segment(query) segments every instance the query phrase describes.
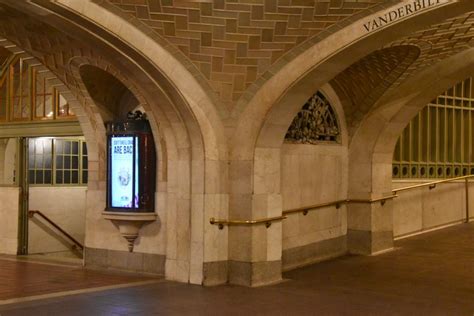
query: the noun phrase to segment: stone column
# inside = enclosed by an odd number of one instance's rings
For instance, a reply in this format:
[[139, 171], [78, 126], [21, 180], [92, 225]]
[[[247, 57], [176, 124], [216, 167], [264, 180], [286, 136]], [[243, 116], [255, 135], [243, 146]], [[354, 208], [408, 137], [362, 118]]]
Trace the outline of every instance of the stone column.
[[5, 160], [6, 150], [6, 146], [8, 142], [8, 139], [0, 139], [0, 184], [5, 184]]
[[[368, 255], [392, 249], [393, 247], [393, 200], [386, 200], [385, 203], [377, 202], [371, 204], [367, 203], [353, 203], [348, 206], [348, 248], [351, 253], [358, 254]], [[349, 182], [350, 182], [349, 198], [367, 200], [391, 196], [391, 163], [387, 163], [386, 156], [378, 158], [375, 153], [371, 164], [352, 163]]]
[[369, 255], [388, 250], [393, 249], [393, 224], [392, 220], [393, 214], [393, 208], [392, 201], [388, 200], [383, 206], [379, 203], [369, 204], [351, 204], [348, 208], [348, 248], [350, 253], [356, 254]]
[[[273, 148], [256, 148], [254, 161], [239, 161], [231, 163], [231, 184], [233, 193], [230, 200], [230, 215], [232, 219], [251, 220], [281, 216], [282, 212], [282, 202], [280, 192], [280, 150]], [[268, 227], [264, 224], [248, 226], [230, 226], [229, 231], [229, 283], [250, 286], [258, 286], [273, 283], [281, 280], [282, 227], [281, 221], [275, 221]]]

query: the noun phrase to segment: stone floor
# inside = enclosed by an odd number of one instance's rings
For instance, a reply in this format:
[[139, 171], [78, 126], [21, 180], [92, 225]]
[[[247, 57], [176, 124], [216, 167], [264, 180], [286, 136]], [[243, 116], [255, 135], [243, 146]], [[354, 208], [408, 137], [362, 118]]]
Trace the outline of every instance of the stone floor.
[[62, 265], [46, 263], [38, 263], [20, 260], [16, 261], [12, 260], [0, 259], [0, 304], [4, 301], [14, 299], [59, 293], [82, 290], [100, 287], [111, 287], [126, 284], [132, 284], [138, 282], [150, 281], [150, 278], [120, 273], [106, 272], [86, 270], [79, 266], [75, 265]]
[[[202, 287], [163, 281], [158, 283], [33, 301], [0, 306], [0, 316], [20, 315], [295, 315], [474, 315], [474, 224], [456, 226], [396, 242], [396, 250], [381, 255], [370, 257], [347, 256], [284, 274], [286, 281], [273, 286], [257, 288], [247, 288], [235, 286]], [[19, 273], [11, 282], [29, 284], [29, 277]], [[0, 279], [9, 278], [0, 267]], [[2, 281], [1, 286], [4, 290], [6, 283]]]

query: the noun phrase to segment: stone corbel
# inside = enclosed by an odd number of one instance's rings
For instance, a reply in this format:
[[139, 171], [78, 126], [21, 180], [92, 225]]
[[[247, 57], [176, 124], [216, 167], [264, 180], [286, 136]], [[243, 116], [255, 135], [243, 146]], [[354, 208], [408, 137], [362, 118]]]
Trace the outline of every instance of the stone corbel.
[[119, 229], [121, 235], [127, 240], [129, 252], [133, 252], [134, 243], [138, 236], [139, 232], [143, 225], [156, 221], [157, 217], [157, 213], [145, 212], [103, 212], [102, 214], [104, 218], [112, 221]]

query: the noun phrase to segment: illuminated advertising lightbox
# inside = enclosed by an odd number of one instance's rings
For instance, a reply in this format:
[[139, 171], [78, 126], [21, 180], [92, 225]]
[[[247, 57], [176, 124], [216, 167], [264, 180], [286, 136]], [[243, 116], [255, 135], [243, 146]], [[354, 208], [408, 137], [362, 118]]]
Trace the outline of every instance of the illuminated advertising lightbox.
[[116, 208], [138, 208], [139, 200], [139, 175], [138, 168], [139, 164], [138, 153], [138, 144], [136, 136], [113, 136], [110, 140], [110, 177], [111, 193], [110, 197], [111, 207]]
[[106, 212], [153, 212], [155, 207], [156, 169], [156, 160], [157, 160], [152, 132], [146, 116], [136, 112], [125, 120], [118, 120], [107, 124], [107, 197]]

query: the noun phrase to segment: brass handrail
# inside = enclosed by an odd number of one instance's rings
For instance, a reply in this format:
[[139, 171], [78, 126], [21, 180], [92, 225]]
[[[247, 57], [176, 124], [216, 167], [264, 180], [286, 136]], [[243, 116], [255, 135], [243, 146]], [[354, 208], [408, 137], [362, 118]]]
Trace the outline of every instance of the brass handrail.
[[326, 207], [332, 206], [336, 206], [336, 210], [337, 209], [344, 204], [348, 204], [355, 203], [360, 204], [364, 203], [369, 204], [380, 202], [382, 206], [389, 200], [396, 198], [399, 195], [391, 195], [393, 196], [388, 196], [375, 199], [347, 199], [324, 203], [302, 207], [294, 209], [286, 210], [282, 212], [285, 215], [296, 213], [303, 213], [303, 215], [307, 215], [308, 212], [314, 210]]
[[391, 196], [383, 197], [375, 199], [347, 199], [331, 202], [318, 204], [294, 209], [286, 210], [282, 212], [282, 216], [273, 217], [254, 220], [230, 220], [210, 218], [210, 224], [214, 225], [218, 225], [219, 229], [223, 229], [224, 226], [243, 225], [252, 225], [265, 223], [266, 227], [270, 227], [273, 221], [278, 221], [286, 219], [288, 214], [299, 213], [303, 213], [305, 216], [310, 211], [324, 207], [335, 206], [338, 208], [344, 204], [353, 203], [366, 203], [370, 204], [373, 203], [380, 202], [383, 207], [386, 201], [398, 197], [396, 194]]
[[463, 180], [467, 179], [474, 178], [474, 175], [466, 175], [468, 176], [464, 176], [447, 179], [439, 180], [415, 185], [394, 189], [391, 191], [395, 194], [402, 191], [405, 191], [428, 186], [431, 189], [435, 188], [437, 184], [447, 183], [455, 181]]
[[55, 223], [39, 210], [29, 210], [28, 213], [28, 217], [32, 219], [34, 215], [37, 214], [58, 230], [82, 250], [84, 249], [84, 246], [78, 241], [63, 229]]
[[309, 211], [310, 211], [326, 207], [335, 206], [337, 209], [344, 204], [359, 203], [365, 203], [370, 204], [380, 202], [382, 206], [389, 200], [399, 197], [397, 193], [404, 191], [425, 187], [428, 187], [433, 190], [437, 184], [447, 183], [461, 180], [465, 180], [466, 190], [466, 222], [469, 221], [469, 208], [468, 179], [474, 178], [474, 175], [468, 175], [459, 177], [441, 180], [415, 185], [399, 188], [392, 190], [393, 195], [374, 199], [344, 199], [331, 202], [322, 203], [293, 209], [286, 210], [282, 212], [283, 216], [272, 217], [254, 220], [229, 220], [210, 218], [210, 224], [214, 225], [218, 225], [219, 229], [223, 229], [224, 226], [241, 225], [252, 225], [265, 223], [266, 227], [270, 227], [272, 222], [286, 219], [288, 215], [296, 213], [303, 213], [303, 215], [307, 215]]
[[223, 226], [242, 225], [252, 225], [265, 223], [265, 225], [267, 228], [271, 226], [271, 223], [275, 221], [279, 221], [288, 218], [285, 216], [276, 216], [278, 217], [273, 217], [254, 220], [229, 220], [210, 218], [210, 224], [214, 225], [218, 225], [219, 229], [223, 229], [225, 227]]
[[348, 200], [346, 199], [342, 199], [344, 200], [336, 200], [338, 201], [324, 203], [312, 205], [306, 207], [302, 207], [293, 209], [286, 210], [282, 212], [285, 216], [290, 214], [304, 212], [302, 213], [307, 213], [309, 210], [323, 208], [323, 207], [336, 206], [336, 209], [340, 208], [343, 204], [347, 204]]
[[446, 183], [462, 180], [464, 180], [465, 188], [465, 203], [466, 207], [465, 212], [466, 212], [465, 219], [465, 223], [469, 223], [470, 218], [469, 205], [469, 180], [470, 178], [474, 178], [474, 175], [466, 175], [468, 176], [464, 176], [447, 179], [430, 182], [421, 184], [415, 185], [399, 188], [392, 190], [393, 194], [395, 195], [399, 192], [406, 191], [423, 187], [429, 187], [430, 190], [436, 188], [437, 184], [441, 184]]

